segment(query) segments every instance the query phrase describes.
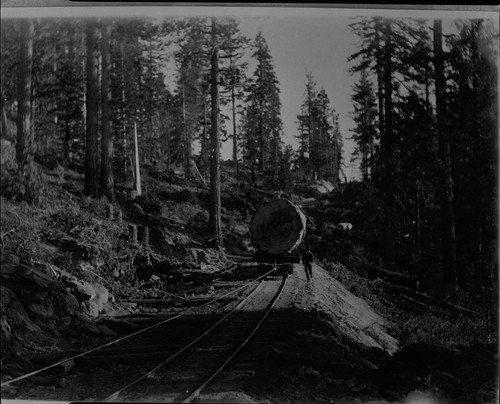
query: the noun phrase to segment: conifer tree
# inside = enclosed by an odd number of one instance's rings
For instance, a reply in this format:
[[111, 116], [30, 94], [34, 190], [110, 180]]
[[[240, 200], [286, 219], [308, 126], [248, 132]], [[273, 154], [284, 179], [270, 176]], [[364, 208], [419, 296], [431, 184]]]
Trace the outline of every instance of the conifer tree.
[[98, 82], [98, 62], [97, 41], [98, 27], [96, 21], [88, 19], [86, 29], [86, 47], [87, 51], [86, 58], [86, 137], [85, 160], [85, 181], [84, 192], [86, 195], [94, 197], [98, 195], [99, 178], [98, 173]]
[[245, 143], [247, 147], [246, 153], [252, 161], [256, 156], [259, 171], [264, 172], [269, 169], [275, 174], [278, 167], [278, 162], [277, 158], [281, 149], [281, 134], [282, 130], [280, 93], [278, 80], [275, 73], [269, 48], [261, 32], [256, 35], [254, 43], [255, 50], [253, 56], [257, 62], [257, 66], [246, 90], [248, 94], [245, 115], [245, 126], [244, 131], [246, 139]]
[[16, 158], [25, 190], [24, 195], [25, 199], [30, 203], [37, 203], [40, 196], [36, 177], [37, 171], [34, 163], [35, 145], [35, 141], [32, 126], [32, 74], [33, 52], [34, 26], [32, 19], [20, 19], [18, 25], [19, 34], [18, 45], [17, 95], [17, 129]]
[[217, 34], [217, 19], [211, 18], [211, 37], [212, 41], [211, 58], [211, 150], [210, 173], [210, 198], [209, 221], [208, 227], [209, 233], [213, 238], [215, 247], [219, 252], [222, 252], [223, 246], [221, 218], [220, 172], [220, 157], [219, 134], [220, 121], [219, 100], [219, 46]]
[[110, 45], [109, 45], [111, 34], [111, 22], [107, 20], [102, 20], [102, 37], [101, 41], [102, 49], [102, 77], [101, 81], [102, 129], [100, 187], [101, 194], [106, 196], [110, 201], [114, 201], [113, 156], [113, 143], [111, 97], [111, 87], [110, 78], [111, 70]]
[[306, 178], [313, 178], [313, 173], [312, 160], [311, 158], [313, 146], [313, 133], [315, 132], [314, 121], [315, 100], [317, 95], [316, 83], [311, 73], [307, 72], [307, 78], [305, 95], [305, 99], [301, 107], [301, 113], [298, 117], [298, 126], [299, 134], [298, 138], [299, 142], [299, 153], [298, 162], [306, 174]]
[[339, 182], [339, 176], [340, 164], [342, 156], [342, 144], [340, 131], [338, 121], [338, 115], [335, 110], [331, 107], [329, 98], [325, 90], [322, 88], [318, 91], [316, 88], [316, 83], [311, 73], [308, 72], [305, 95], [306, 98], [301, 107], [301, 113], [298, 117], [299, 141], [299, 156], [298, 163], [306, 173], [308, 178], [315, 180], [327, 180], [332, 182], [336, 187]]
[[232, 126], [232, 155], [235, 173], [236, 177], [238, 175], [239, 167], [238, 161], [239, 139], [237, 128], [238, 115], [244, 95], [244, 86], [247, 80], [247, 71], [248, 62], [243, 60], [250, 42], [247, 38], [240, 33], [238, 24], [236, 20], [232, 18], [225, 18], [221, 27], [222, 32], [221, 39], [221, 49], [223, 52], [222, 59], [229, 60], [221, 69], [222, 87], [222, 91], [229, 94]]
[[[448, 45], [450, 52], [447, 56], [448, 65], [447, 74], [448, 79], [447, 94], [449, 109], [449, 121], [451, 159], [453, 178], [454, 209], [456, 222], [457, 260], [462, 265], [457, 265], [457, 276], [461, 288], [471, 281], [477, 294], [483, 295], [484, 291], [493, 287], [491, 280], [495, 278], [498, 255], [498, 196], [497, 192], [498, 170], [498, 39], [496, 31], [490, 22], [480, 19], [466, 21], [456, 23], [457, 33], [448, 37]], [[464, 272], [463, 268], [473, 268]]]
[[[194, 18], [185, 21], [182, 27], [182, 36], [180, 40], [180, 49], [176, 52], [175, 57], [178, 68], [177, 91], [177, 95], [180, 105], [180, 112], [179, 130], [181, 134], [181, 142], [184, 146], [184, 159], [185, 175], [188, 180], [191, 176], [192, 151], [195, 134], [199, 132], [206, 124], [203, 110], [206, 100], [205, 88], [207, 87], [205, 82], [207, 73], [209, 68], [209, 60], [206, 56], [208, 44], [207, 36], [205, 32], [206, 23], [205, 19]], [[200, 139], [205, 152], [205, 145], [206, 139]]]
[[369, 181], [372, 170], [374, 148], [377, 135], [376, 125], [377, 125], [376, 119], [377, 115], [375, 96], [372, 85], [368, 78], [365, 70], [362, 70], [359, 83], [355, 84], [354, 89], [354, 93], [352, 97], [354, 108], [353, 119], [356, 126], [353, 130], [354, 134], [353, 139], [356, 143], [356, 147], [354, 151], [353, 156], [361, 159], [360, 167], [363, 181]]

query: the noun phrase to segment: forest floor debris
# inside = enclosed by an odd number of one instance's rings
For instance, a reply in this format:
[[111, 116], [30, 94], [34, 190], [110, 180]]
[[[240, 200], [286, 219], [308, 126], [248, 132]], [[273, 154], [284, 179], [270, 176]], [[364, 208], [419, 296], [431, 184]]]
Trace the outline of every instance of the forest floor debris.
[[[28, 357], [41, 352], [55, 354], [76, 347], [83, 349], [136, 330], [145, 323], [133, 319], [166, 315], [183, 309], [183, 304], [164, 305], [165, 302], [203, 302], [234, 287], [241, 281], [257, 276], [257, 268], [247, 261], [252, 250], [248, 235], [248, 223], [254, 209], [274, 195], [272, 191], [247, 193], [237, 185], [226, 184], [223, 218], [227, 255], [223, 259], [207, 246], [205, 234], [208, 194], [205, 189], [177, 180], [170, 184], [145, 176], [149, 193], [131, 202], [124, 198], [110, 208], [106, 200], [94, 200], [81, 195], [80, 174], [67, 170], [56, 173], [46, 170], [45, 194], [40, 207], [35, 208], [2, 196], [1, 211], [1, 246], [2, 278], [11, 284], [2, 285], [2, 382], [22, 373]], [[403, 298], [398, 287], [411, 288], [413, 280], [409, 274], [392, 273], [377, 265], [362, 237], [366, 237], [355, 203], [331, 202], [336, 196], [332, 194], [296, 195], [309, 217], [307, 243], [324, 263], [324, 269], [316, 268], [316, 277], [311, 285], [298, 287], [296, 299], [289, 301], [293, 320], [288, 340], [278, 342], [270, 355], [271, 365], [264, 377], [246, 372], [228, 375], [226, 392], [213, 392], [202, 397], [208, 401], [235, 400], [242, 402], [345, 402], [403, 402], [417, 396], [463, 400], [454, 402], [494, 402], [497, 390], [497, 320], [493, 311], [484, 310], [480, 303], [463, 305], [464, 298], [449, 296], [448, 306], [433, 300], [417, 300], [413, 293]], [[2, 398], [64, 399], [65, 393], [78, 386], [74, 367], [53, 386], [29, 384], [26, 389], [2, 389]], [[348, 232], [337, 225], [346, 222], [353, 226]], [[450, 310], [451, 303], [464, 310]], [[299, 278], [303, 275], [302, 268], [296, 266]], [[481, 368], [481, 380], [476, 376]]]

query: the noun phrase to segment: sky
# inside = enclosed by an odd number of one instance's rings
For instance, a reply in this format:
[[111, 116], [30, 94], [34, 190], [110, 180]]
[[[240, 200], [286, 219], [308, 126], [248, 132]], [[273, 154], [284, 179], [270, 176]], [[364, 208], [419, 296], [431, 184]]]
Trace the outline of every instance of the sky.
[[[348, 72], [350, 65], [347, 61], [348, 56], [357, 50], [357, 37], [348, 29], [348, 25], [358, 16], [416, 17], [421, 18], [443, 18], [443, 26], [457, 18], [492, 18], [498, 28], [498, 9], [473, 6], [430, 6], [426, 9], [422, 6], [403, 6], [391, 5], [368, 8], [322, 4], [318, 6], [275, 3], [271, 6], [204, 6], [180, 6], [178, 2], [172, 5], [135, 7], [131, 6], [89, 7], [89, 2], [72, 2], [73, 7], [55, 7], [66, 3], [62, 0], [40, 0], [40, 4], [48, 3], [53, 7], [22, 8], [5, 8], [5, 5], [21, 4], [6, 0], [2, 4], [2, 19], [14, 16], [52, 17], [57, 16], [94, 17], [115, 16], [150, 17], [229, 16], [237, 18], [242, 33], [252, 39], [261, 31], [266, 40], [272, 57], [276, 75], [280, 84], [282, 108], [281, 113], [284, 131], [283, 141], [296, 149], [298, 132], [296, 122], [304, 96], [307, 72], [312, 73], [319, 89], [324, 88], [329, 97], [332, 106], [339, 115], [340, 128], [344, 141], [344, 172], [349, 180], [359, 175], [357, 168], [350, 165], [350, 156], [354, 146], [351, 140], [353, 126], [352, 113], [352, 88], [358, 78]], [[232, 143], [227, 141], [222, 148], [222, 158], [227, 159], [231, 158]]]
[[349, 162], [354, 143], [348, 139], [353, 135], [349, 130], [353, 128], [351, 95], [355, 77], [348, 73], [349, 65], [346, 58], [356, 49], [357, 38], [348, 28], [348, 24], [353, 21], [351, 17], [339, 16], [334, 14], [328, 15], [319, 13], [304, 16], [299, 13], [288, 13], [274, 16], [241, 18], [240, 23], [241, 32], [255, 39], [255, 32], [261, 31], [268, 45], [274, 64], [275, 72], [280, 85], [282, 109], [281, 114], [284, 130], [283, 141], [297, 149], [298, 141], [297, 116], [304, 101], [307, 80], [306, 76], [309, 71], [316, 82], [318, 90], [324, 88], [330, 100], [331, 105], [339, 115], [339, 126], [344, 139], [344, 153], [346, 162]]

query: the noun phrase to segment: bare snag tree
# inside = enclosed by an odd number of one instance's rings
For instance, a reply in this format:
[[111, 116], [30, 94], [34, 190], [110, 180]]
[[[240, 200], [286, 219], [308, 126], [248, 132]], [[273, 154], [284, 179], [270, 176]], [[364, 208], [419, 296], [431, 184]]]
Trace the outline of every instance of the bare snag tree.
[[219, 54], [219, 50], [217, 38], [217, 22], [215, 18], [212, 18], [211, 31], [212, 44], [211, 61], [211, 132], [210, 155], [210, 203], [208, 228], [210, 236], [213, 237], [213, 242], [216, 249], [221, 253], [223, 249], [222, 229], [221, 220], [221, 205], [220, 182], [220, 160], [219, 137], [220, 126], [219, 105], [219, 68], [218, 64]]
[[25, 196], [30, 203], [36, 202], [37, 197], [36, 182], [36, 168], [34, 162], [35, 147], [31, 113], [32, 105], [32, 72], [33, 50], [34, 25], [32, 19], [23, 19], [19, 21], [18, 65], [17, 88], [18, 105], [17, 106], [17, 129], [16, 158], [25, 188]]
[[102, 113], [102, 132], [100, 186], [101, 194], [107, 197], [109, 201], [114, 201], [113, 157], [112, 111], [111, 106], [112, 97], [111, 88], [111, 66], [110, 49], [111, 25], [111, 21], [104, 19], [102, 22], [102, 70], [101, 91]]
[[85, 179], [84, 192], [86, 195], [94, 197], [98, 195], [99, 180], [98, 173], [98, 66], [97, 43], [97, 37], [98, 29], [96, 21], [88, 19], [86, 26], [86, 45], [87, 50], [86, 59], [86, 142], [85, 165]]
[[444, 70], [444, 55], [442, 45], [442, 21], [438, 19], [434, 19], [434, 60], [435, 76], [436, 98], [437, 131], [439, 154], [439, 158], [441, 181], [441, 222], [442, 250], [443, 280], [446, 285], [453, 288], [457, 286], [456, 263], [456, 257], [455, 222], [453, 208], [453, 195], [451, 169], [451, 159], [449, 133], [447, 129], [446, 118], [446, 80]]

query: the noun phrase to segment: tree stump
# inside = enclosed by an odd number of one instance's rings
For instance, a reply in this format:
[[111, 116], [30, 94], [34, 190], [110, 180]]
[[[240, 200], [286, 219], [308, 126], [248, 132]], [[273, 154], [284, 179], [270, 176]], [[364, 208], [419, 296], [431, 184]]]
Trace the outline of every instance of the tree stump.
[[141, 229], [141, 238], [140, 236], [141, 241], [141, 245], [145, 248], [149, 248], [149, 227], [147, 226], [142, 226]]
[[133, 244], [138, 244], [138, 232], [137, 225], [132, 224], [130, 225], [129, 226], [129, 233], [130, 239]]
[[118, 211], [116, 213], [116, 218], [118, 222], [120, 225], [123, 224], [123, 214], [121, 210], [119, 208]]
[[113, 215], [114, 211], [113, 206], [112, 204], [107, 204], [106, 212], [107, 216], [107, 219], [111, 221], [112, 219], [113, 221]]

